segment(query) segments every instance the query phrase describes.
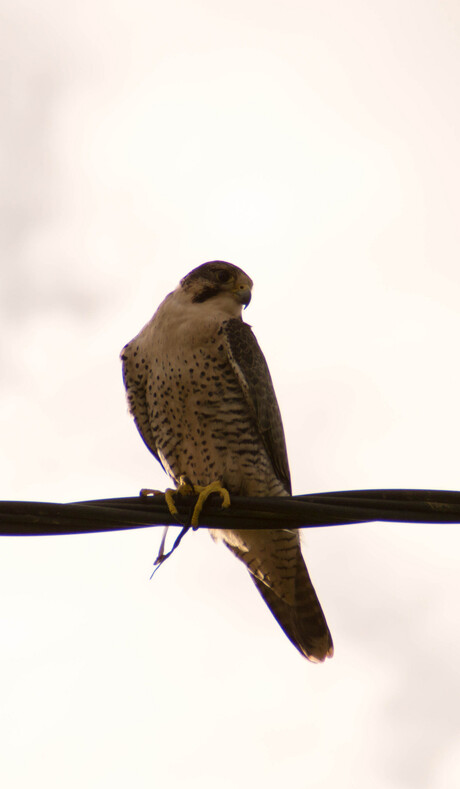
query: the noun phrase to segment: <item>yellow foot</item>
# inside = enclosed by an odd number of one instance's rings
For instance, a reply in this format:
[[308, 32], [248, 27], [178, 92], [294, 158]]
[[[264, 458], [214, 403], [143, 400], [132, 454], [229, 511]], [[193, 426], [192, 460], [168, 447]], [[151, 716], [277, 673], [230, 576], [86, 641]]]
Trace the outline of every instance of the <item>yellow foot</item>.
[[222, 486], [220, 482], [217, 480], [206, 486], [193, 485], [194, 492], [199, 494], [197, 502], [196, 502], [191, 520], [191, 524], [195, 529], [199, 524], [199, 517], [205, 502], [212, 493], [219, 493], [222, 500], [222, 508], [228, 508], [230, 505], [230, 496], [228, 490]]
[[230, 505], [230, 496], [228, 490], [217, 480], [206, 486], [196, 485], [192, 484], [187, 476], [181, 475], [179, 485], [176, 489], [167, 488], [164, 492], [145, 488], [140, 491], [140, 496], [159, 495], [164, 495], [166, 503], [172, 516], [178, 515], [178, 510], [175, 504], [174, 499], [174, 495], [189, 496], [198, 494], [198, 498], [194, 508], [191, 520], [191, 524], [195, 529], [199, 524], [199, 517], [206, 501], [212, 493], [219, 493], [222, 500], [222, 508], [228, 508]]
[[178, 511], [173, 498], [175, 494], [184, 495], [182, 496], [193, 495], [195, 494], [194, 488], [186, 477], [180, 477], [180, 483], [177, 489], [168, 488], [164, 491], [154, 489], [144, 488], [140, 489], [140, 496], [143, 497], [159, 495], [164, 495], [166, 503], [172, 516], [178, 514]]
[[152, 495], [152, 496], [159, 495], [163, 495], [163, 491], [158, 490], [154, 489], [142, 488], [140, 491], [139, 495], [142, 497], [146, 497]]
[[140, 489], [140, 496], [143, 497], [160, 495], [164, 495], [166, 503], [171, 514], [176, 515], [178, 511], [173, 498], [175, 494], [183, 495], [184, 496], [195, 495], [196, 491], [190, 481], [186, 476], [181, 476], [179, 485], [177, 489], [168, 488], [164, 491], [154, 489], [144, 488]]

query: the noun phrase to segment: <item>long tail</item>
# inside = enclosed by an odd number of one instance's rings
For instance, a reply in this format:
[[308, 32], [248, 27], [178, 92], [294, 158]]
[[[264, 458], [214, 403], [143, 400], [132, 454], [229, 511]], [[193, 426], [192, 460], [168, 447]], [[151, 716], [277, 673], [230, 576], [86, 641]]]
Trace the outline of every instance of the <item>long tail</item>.
[[333, 641], [325, 617], [308, 573], [300, 548], [300, 542], [297, 530], [277, 529], [276, 530], [240, 531], [225, 535], [224, 540], [228, 547], [246, 566], [258, 590], [286, 635], [303, 656], [313, 662], [320, 662], [333, 655]]

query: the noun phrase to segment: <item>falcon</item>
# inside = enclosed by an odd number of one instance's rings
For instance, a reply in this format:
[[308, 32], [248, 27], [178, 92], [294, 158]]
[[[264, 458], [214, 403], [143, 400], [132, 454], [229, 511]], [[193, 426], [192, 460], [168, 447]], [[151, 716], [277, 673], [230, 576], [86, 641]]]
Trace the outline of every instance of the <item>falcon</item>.
[[[230, 494], [249, 496], [291, 496], [291, 481], [282, 421], [267, 363], [249, 325], [242, 320], [242, 308], [250, 303], [253, 283], [247, 274], [235, 265], [221, 261], [212, 261], [199, 266], [185, 276], [173, 292], [166, 296], [151, 319], [140, 332], [122, 351], [123, 376], [129, 408], [144, 442], [179, 489], [185, 477], [199, 490], [220, 490], [224, 497]], [[300, 653], [314, 663], [333, 655], [332, 638], [301, 553], [299, 531], [280, 525], [265, 530], [245, 529], [243, 521], [240, 528], [210, 530], [213, 539], [223, 541], [233, 554], [245, 564], [255, 585], [284, 632]]]

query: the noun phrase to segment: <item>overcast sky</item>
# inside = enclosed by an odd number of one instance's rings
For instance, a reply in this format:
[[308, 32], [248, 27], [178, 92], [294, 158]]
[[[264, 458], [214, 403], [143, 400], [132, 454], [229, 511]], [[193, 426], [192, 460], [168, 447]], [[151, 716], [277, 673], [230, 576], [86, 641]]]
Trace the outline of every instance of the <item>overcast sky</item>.
[[[184, 274], [207, 259], [227, 259], [244, 269], [255, 281], [253, 300], [246, 314], [268, 359], [283, 414], [295, 493], [384, 487], [459, 489], [459, 345], [460, 9], [455, 0], [349, 0], [258, 2], [254, 0], [80, 1], [77, 6], [48, 1], [0, 0], [1, 90], [0, 490], [2, 499], [64, 501], [136, 495], [141, 486], [166, 487], [167, 479], [138, 436], [125, 405], [118, 354]], [[303, 551], [335, 640], [336, 657], [322, 666], [307, 664], [289, 643], [258, 596], [242, 565], [203, 531], [186, 537], [177, 552], [149, 582], [161, 530], [68, 537], [2, 539], [0, 557], [0, 781], [9, 789], [38, 785], [52, 789], [265, 787], [294, 786], [303, 789], [452, 789], [460, 784], [460, 527], [375, 524], [306, 532]]]

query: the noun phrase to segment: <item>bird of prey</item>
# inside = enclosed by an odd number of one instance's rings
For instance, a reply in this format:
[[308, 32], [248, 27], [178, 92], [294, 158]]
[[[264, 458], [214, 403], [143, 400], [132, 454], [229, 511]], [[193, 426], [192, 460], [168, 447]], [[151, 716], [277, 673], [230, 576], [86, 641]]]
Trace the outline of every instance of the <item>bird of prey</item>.
[[[253, 283], [247, 274], [235, 265], [221, 261], [212, 261], [199, 266], [186, 275], [160, 305], [152, 318], [132, 341], [122, 349], [123, 376], [130, 411], [143, 440], [177, 486], [184, 476], [198, 486], [207, 486], [217, 482], [231, 494], [251, 496], [286, 496], [291, 494], [290, 472], [281, 417], [267, 364], [250, 326], [242, 320], [242, 307], [249, 305]], [[303, 656], [315, 663], [333, 655], [332, 638], [301, 553], [299, 530], [280, 526], [264, 530], [246, 529], [210, 530], [214, 539], [223, 541], [234, 555], [245, 564], [255, 585], [286, 635]]]

